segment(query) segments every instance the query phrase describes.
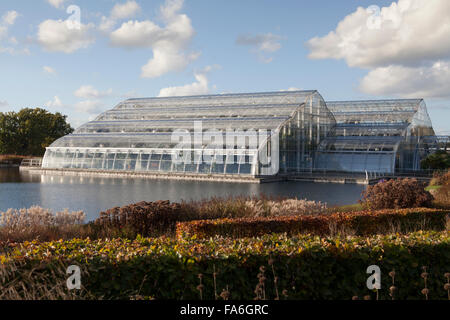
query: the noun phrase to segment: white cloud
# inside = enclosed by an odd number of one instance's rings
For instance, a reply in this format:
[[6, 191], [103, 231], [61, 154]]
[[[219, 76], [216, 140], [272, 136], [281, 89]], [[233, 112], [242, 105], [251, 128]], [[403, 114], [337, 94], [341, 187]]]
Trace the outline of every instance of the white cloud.
[[261, 62], [265, 63], [269, 63], [274, 59], [271, 57], [265, 57], [264, 54], [277, 52], [282, 47], [280, 41], [286, 38], [270, 33], [266, 34], [250, 35], [240, 35], [236, 40], [236, 44], [244, 46], [248, 46], [251, 47], [253, 52], [257, 53], [259, 58]]
[[77, 97], [87, 99], [96, 99], [106, 97], [112, 95], [113, 92], [112, 89], [102, 92], [89, 85], [83, 85], [73, 93]]
[[13, 25], [18, 17], [19, 17], [19, 13], [13, 10], [14, 11], [9, 11], [5, 14], [2, 17], [2, 24], [7, 25]]
[[66, 0], [47, 0], [47, 2], [51, 5], [56, 8], [60, 8], [64, 6], [63, 5]]
[[443, 61], [437, 62], [430, 66], [416, 67], [397, 66], [395, 65], [377, 68], [369, 72], [363, 79], [360, 84], [360, 90], [366, 93], [376, 95], [390, 95], [408, 98], [450, 98], [450, 62]]
[[0, 41], [5, 40], [3, 41], [10, 45], [3, 46], [1, 42], [0, 43], [0, 53], [7, 53], [12, 55], [19, 54], [29, 54], [28, 48], [22, 49], [17, 49], [18, 41], [15, 37], [8, 37], [9, 28], [14, 25], [17, 19], [20, 15], [19, 13], [13, 10], [14, 11], [9, 11], [4, 14], [0, 19]]
[[56, 70], [53, 68], [48, 66], [44, 66], [43, 69], [44, 72], [49, 74], [56, 75]]
[[116, 19], [126, 19], [134, 16], [138, 13], [139, 13], [141, 9], [139, 5], [136, 1], [127, 1], [126, 3], [122, 4], [116, 4], [113, 8], [111, 12], [111, 18]]
[[54, 98], [46, 103], [45, 106], [48, 107], [59, 108], [64, 106], [64, 105], [58, 96], [54, 96]]
[[287, 89], [285, 89], [279, 90], [283, 92], [288, 91], [301, 91], [302, 89], [295, 87], [290, 87]]
[[12, 26], [20, 15], [18, 12], [14, 11], [8, 11], [1, 17], [0, 22], [0, 39], [6, 38], [8, 34], [9, 27]]
[[128, 19], [133, 17], [137, 15], [141, 10], [141, 8], [137, 2], [133, 0], [134, 1], [128, 1], [123, 4], [116, 4], [111, 11], [110, 16], [108, 17], [103, 16], [102, 21], [99, 27], [101, 31], [108, 31], [112, 29], [116, 24], [119, 20]]
[[190, 63], [198, 58], [201, 53], [184, 53], [195, 33], [188, 15], [178, 13], [183, 7], [183, 0], [166, 0], [165, 5], [160, 8], [160, 18], [166, 25], [160, 26], [149, 20], [141, 21], [129, 21], [121, 25], [121, 27], [111, 33], [110, 36], [111, 44], [116, 47], [133, 48], [151, 48], [153, 51], [153, 58], [149, 60], [147, 64], [143, 66], [141, 76], [145, 78], [154, 78], [173, 71], [181, 71]]
[[169, 72], [176, 71], [180, 71], [186, 68], [188, 64], [195, 60], [199, 57], [200, 53], [193, 53], [186, 56], [185, 54], [179, 52], [177, 49], [170, 45], [165, 46], [167, 47], [154, 48], [153, 53], [153, 58], [149, 60], [147, 64], [142, 67], [141, 77], [146, 78], [155, 78], [163, 75]]
[[210, 93], [209, 82], [207, 77], [207, 73], [215, 69], [222, 68], [218, 65], [214, 65], [212, 66], [208, 66], [202, 70], [198, 72], [194, 73], [194, 75], [196, 82], [182, 86], [169, 87], [161, 89], [158, 96], [160, 97], [177, 96], [182, 96], [201, 95]]
[[196, 82], [182, 86], [174, 87], [170, 87], [164, 88], [160, 90], [159, 97], [178, 96], [200, 95], [209, 93], [208, 80], [206, 74], [194, 74]]
[[119, 47], [134, 48], [145, 48], [152, 47], [161, 38], [165, 36], [162, 28], [157, 25], [151, 21], [130, 21], [123, 23], [121, 27], [113, 32], [112, 32], [110, 37], [112, 45]]
[[39, 25], [38, 35], [38, 41], [45, 50], [52, 52], [63, 52], [68, 54], [87, 47], [95, 41], [91, 31], [94, 27], [93, 23], [88, 25], [81, 24], [79, 29], [70, 27], [67, 21], [57, 20], [46, 20]]
[[366, 68], [370, 72], [360, 81], [359, 90], [372, 95], [388, 95], [406, 98], [450, 98], [450, 14], [450, 0], [399, 0], [386, 7], [380, 8], [373, 6], [366, 9], [360, 7], [354, 12], [340, 21], [336, 29], [323, 37], [316, 37], [308, 41], [307, 45], [310, 50], [309, 57], [313, 59], [344, 59], [350, 67]]
[[348, 65], [352, 67], [374, 68], [392, 65], [415, 65], [440, 59], [450, 58], [450, 0], [399, 0], [398, 3], [394, 2], [388, 7], [382, 7], [378, 16], [371, 11], [360, 7], [357, 10], [340, 21], [336, 29], [323, 37], [316, 37], [308, 41], [307, 45], [311, 51], [309, 57], [313, 59], [345, 59]]
[[4, 107], [8, 107], [9, 105], [7, 101], [3, 100], [4, 101], [0, 100], [0, 108]]
[[97, 100], [84, 100], [86, 101], [82, 101], [75, 104], [75, 109], [80, 112], [84, 112], [90, 114], [97, 114], [103, 111], [105, 107], [105, 106], [101, 101]]

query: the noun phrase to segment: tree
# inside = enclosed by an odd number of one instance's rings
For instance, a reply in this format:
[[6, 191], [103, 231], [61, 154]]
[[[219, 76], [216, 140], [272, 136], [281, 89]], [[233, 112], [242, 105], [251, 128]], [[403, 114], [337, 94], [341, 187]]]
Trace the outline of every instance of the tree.
[[58, 112], [54, 114], [40, 108], [30, 109], [32, 108], [26, 108], [16, 112], [0, 113], [0, 154], [13, 154], [18, 155], [41, 156], [45, 153], [45, 149], [54, 141], [61, 137], [73, 132], [73, 128], [66, 121], [67, 117]]
[[421, 161], [421, 166], [424, 170], [425, 169], [444, 170], [450, 168], [450, 155], [446, 151], [442, 151], [440, 150], [430, 155]]

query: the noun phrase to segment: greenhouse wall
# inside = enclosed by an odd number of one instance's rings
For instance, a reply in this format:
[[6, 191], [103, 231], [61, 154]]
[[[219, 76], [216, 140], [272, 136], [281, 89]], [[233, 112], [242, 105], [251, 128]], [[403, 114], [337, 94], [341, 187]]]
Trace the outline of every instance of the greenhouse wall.
[[98, 116], [95, 120], [83, 125], [73, 133], [56, 141], [47, 149], [43, 162], [43, 168], [67, 170], [118, 171], [186, 175], [213, 175], [254, 177], [275, 176], [298, 176], [304, 173], [320, 172], [361, 173], [370, 172], [391, 174], [400, 172], [420, 170], [420, 161], [436, 148], [436, 139], [425, 103], [422, 99], [352, 101], [325, 102], [317, 91], [289, 91], [283, 92], [252, 93], [158, 98], [129, 99]]
[[140, 99], [131, 99], [123, 102], [113, 109], [102, 114], [94, 120], [78, 128], [75, 132], [56, 141], [48, 148], [44, 158], [43, 167], [53, 169], [70, 169], [126, 171], [208, 175], [271, 176], [281, 172], [298, 172], [305, 168], [312, 168], [314, 153], [318, 145], [333, 129], [335, 125], [334, 118], [320, 94], [316, 91], [294, 91], [290, 92], [279, 92]]
[[421, 99], [404, 99], [400, 100], [341, 101], [327, 102], [327, 106], [336, 119], [336, 127], [335, 136], [324, 139], [318, 149], [315, 164], [315, 170], [354, 172], [398, 173], [420, 170], [420, 161], [435, 149], [436, 139], [432, 124], [427, 111], [425, 102]]

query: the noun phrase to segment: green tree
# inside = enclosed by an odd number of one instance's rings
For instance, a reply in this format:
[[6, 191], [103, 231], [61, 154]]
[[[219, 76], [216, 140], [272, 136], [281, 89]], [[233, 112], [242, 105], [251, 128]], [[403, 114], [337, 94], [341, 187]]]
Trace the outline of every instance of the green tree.
[[450, 154], [449, 154], [445, 151], [437, 151], [421, 161], [421, 166], [424, 170], [425, 169], [444, 170], [450, 168]]
[[0, 154], [10, 154], [36, 156], [42, 156], [45, 152], [45, 148], [49, 146], [52, 142], [61, 137], [73, 132], [73, 128], [66, 121], [67, 117], [58, 112], [54, 114], [40, 108], [30, 109], [32, 108], [26, 108], [16, 112], [0, 113]]

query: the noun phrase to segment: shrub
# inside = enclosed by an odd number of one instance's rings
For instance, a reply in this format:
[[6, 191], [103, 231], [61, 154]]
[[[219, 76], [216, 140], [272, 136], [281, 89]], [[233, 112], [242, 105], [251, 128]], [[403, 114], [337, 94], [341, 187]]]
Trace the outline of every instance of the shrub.
[[361, 203], [365, 206], [372, 209], [390, 209], [403, 208], [426, 207], [432, 206], [431, 205], [433, 198], [431, 194], [427, 191], [425, 191], [425, 184], [420, 182], [415, 179], [401, 179], [382, 181], [372, 186], [368, 186], [366, 190], [363, 193], [363, 200]]
[[398, 209], [344, 213], [337, 213], [329, 215], [272, 217], [268, 218], [245, 218], [190, 221], [177, 224], [177, 237], [181, 239], [187, 237], [206, 238], [217, 236], [222, 236], [234, 238], [253, 237], [274, 233], [286, 233], [290, 235], [305, 233], [323, 236], [339, 233], [352, 233], [358, 235], [368, 235], [380, 233], [407, 232], [421, 230], [446, 230], [446, 217], [450, 215], [450, 210], [445, 210], [422, 208], [415, 209]]
[[97, 237], [111, 237], [122, 236], [131, 238], [135, 238], [139, 234], [143, 236], [163, 234], [169, 232], [174, 228], [177, 221], [183, 221], [183, 212], [180, 204], [176, 203], [170, 203], [170, 201], [158, 201], [154, 202], [141, 202], [122, 207], [116, 207], [100, 213], [100, 217], [94, 222], [95, 230], [98, 232]]
[[450, 183], [450, 171], [446, 171], [448, 172], [435, 172], [431, 181], [430, 182], [430, 186], [436, 186], [449, 185]]
[[[450, 259], [450, 245], [449, 232], [419, 232], [406, 235], [373, 236], [368, 238], [354, 237], [322, 238], [310, 236], [288, 237], [281, 235], [236, 240], [224, 238], [216, 238], [207, 240], [189, 239], [181, 241], [165, 238], [139, 238], [133, 241], [116, 239], [110, 240], [78, 240], [43, 243], [33, 242], [19, 245], [8, 256], [0, 255], [0, 264], [7, 265], [21, 261], [21, 275], [32, 270], [46, 279], [46, 286], [57, 286], [67, 280], [66, 275], [51, 277], [52, 270], [62, 263], [66, 265], [76, 264], [81, 268], [83, 289], [80, 295], [87, 291], [93, 298], [116, 299], [129, 299], [131, 295], [149, 296], [159, 299], [198, 299], [199, 274], [203, 275], [203, 299], [214, 299], [224, 288], [228, 288], [229, 299], [254, 299], [254, 288], [258, 283], [257, 275], [261, 272], [261, 267], [266, 268], [265, 294], [268, 299], [276, 298], [272, 268], [278, 276], [277, 287], [280, 293], [285, 290], [289, 299], [350, 299], [354, 296], [376, 295], [366, 288], [367, 267], [376, 263], [382, 271], [380, 299], [391, 299], [389, 291], [392, 281], [386, 274], [395, 269], [395, 285], [398, 289], [396, 299], [425, 299], [420, 292], [423, 287], [422, 266], [427, 266], [429, 299], [447, 299], [447, 291], [443, 288], [446, 281], [444, 274], [449, 271]], [[9, 278], [6, 284], [4, 278], [0, 277], [0, 287], [10, 285], [20, 277]]]
[[121, 237], [134, 238], [139, 234], [143, 236], [151, 236], [170, 235], [174, 234], [177, 222], [181, 222], [197, 220], [210, 220], [224, 218], [272, 216], [299, 215], [326, 212], [326, 205], [318, 202], [294, 199], [283, 199], [275, 200], [261, 196], [257, 198], [247, 198], [243, 197], [233, 198], [213, 198], [208, 200], [174, 203], [168, 201], [142, 202], [122, 207], [117, 207], [100, 213], [100, 217], [91, 226], [94, 238], [111, 237]]
[[430, 191], [434, 197], [435, 201], [433, 206], [446, 208], [450, 208], [450, 171], [443, 173], [435, 173], [432, 180], [430, 182], [430, 186], [436, 186], [436, 188]]
[[434, 197], [437, 203], [447, 208], [450, 206], [450, 184], [446, 184], [442, 186], [442, 187], [435, 191], [435, 193]]
[[69, 212], [67, 209], [61, 212], [56, 212], [54, 215], [51, 210], [42, 208], [38, 206], [34, 206], [28, 209], [22, 209], [18, 210], [10, 209], [5, 212], [0, 212], [0, 241], [18, 242], [33, 239], [39, 239], [43, 241], [53, 240], [62, 238], [65, 239], [77, 236], [82, 235], [82, 225], [86, 216], [82, 211], [76, 212]]
[[265, 217], [288, 216], [295, 216], [313, 214], [319, 214], [327, 212], [327, 205], [320, 202], [310, 201], [306, 200], [291, 199], [287, 199], [278, 201], [274, 201], [262, 199], [253, 199], [245, 202], [245, 205], [249, 208], [252, 213], [251, 216], [256, 217]]

